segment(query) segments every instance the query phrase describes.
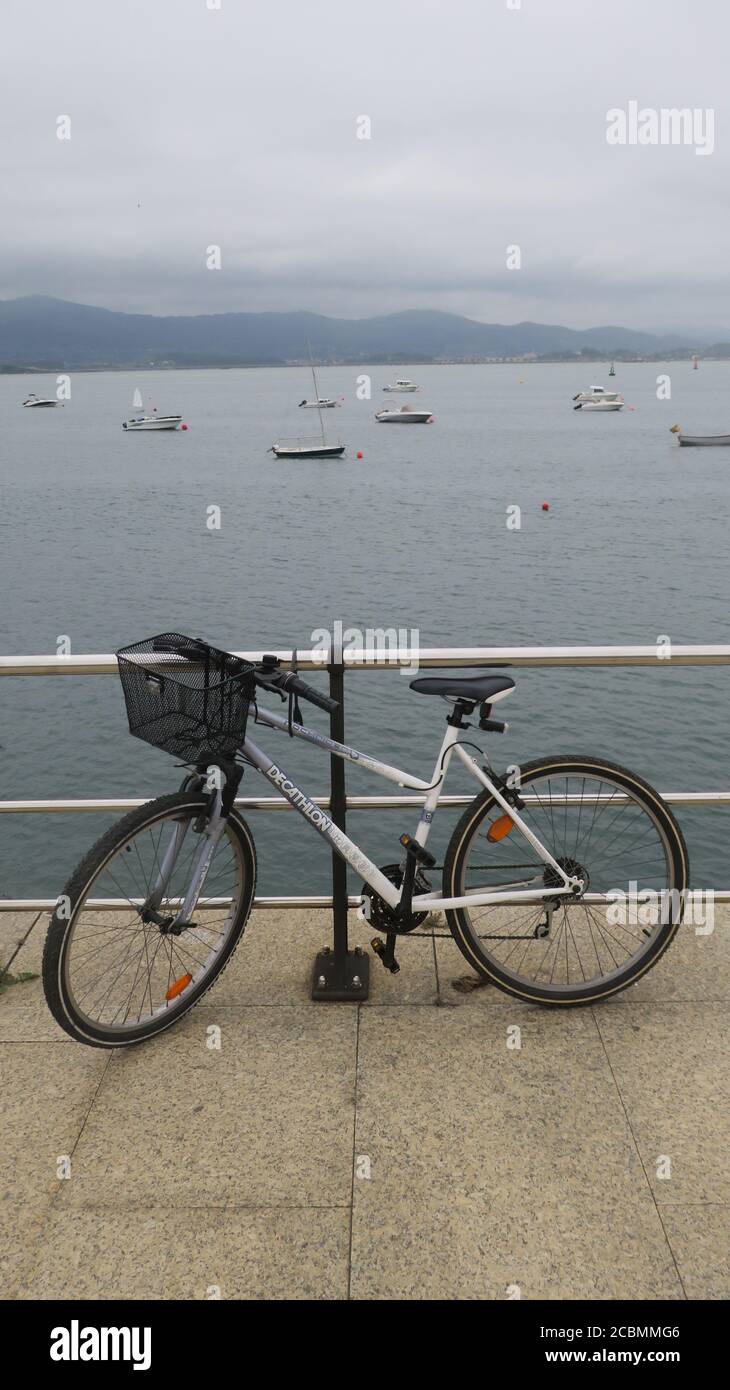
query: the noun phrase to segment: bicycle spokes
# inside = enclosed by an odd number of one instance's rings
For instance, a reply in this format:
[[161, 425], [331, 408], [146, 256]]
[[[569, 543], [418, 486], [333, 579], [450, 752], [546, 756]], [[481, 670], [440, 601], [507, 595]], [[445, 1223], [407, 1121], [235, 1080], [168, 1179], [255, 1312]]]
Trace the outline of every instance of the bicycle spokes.
[[[511, 979], [557, 989], [613, 977], [646, 950], [653, 936], [665, 924], [672, 909], [673, 870], [663, 825], [648, 803], [608, 777], [564, 774], [531, 777], [520, 792], [525, 805], [520, 814], [565, 874], [581, 882], [581, 890], [569, 898], [560, 895], [512, 904], [467, 907], [469, 927], [484, 951]], [[510, 825], [497, 806], [474, 828], [462, 867], [462, 891], [470, 894], [495, 888], [539, 891], [560, 886], [560, 877]]]
[[[231, 839], [224, 835], [218, 844], [191, 921], [180, 921], [198, 856], [207, 843], [205, 834], [196, 831], [192, 816], [183, 823], [164, 820], [132, 836], [102, 867], [93, 884], [93, 894], [77, 906], [65, 959], [65, 977], [78, 1012], [93, 1023], [123, 1030], [142, 1024], [175, 1003], [207, 973], [226, 940], [240, 892], [241, 867]], [[174, 843], [176, 855], [169, 853]]]

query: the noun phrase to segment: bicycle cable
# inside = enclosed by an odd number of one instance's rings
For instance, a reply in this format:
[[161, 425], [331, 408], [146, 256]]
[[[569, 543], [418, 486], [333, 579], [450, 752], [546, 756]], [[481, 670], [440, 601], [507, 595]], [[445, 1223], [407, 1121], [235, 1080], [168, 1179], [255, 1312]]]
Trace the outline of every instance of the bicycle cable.
[[[294, 731], [293, 724], [295, 723], [301, 726], [303, 722], [297, 694], [295, 690], [290, 690], [288, 701], [288, 712], [287, 716], [288, 732], [290, 738], [294, 738]], [[296, 675], [298, 669], [297, 648], [292, 648], [291, 669], [292, 674]]]
[[[489, 765], [489, 761], [487, 755], [476, 745], [467, 741], [457, 740], [460, 746], [469, 746], [476, 749]], [[439, 768], [442, 773], [444, 761], [447, 755], [451, 753], [456, 745], [453, 744], [443, 752], [441, 756]], [[426, 792], [436, 789], [440, 784], [443, 779], [440, 775], [436, 781], [428, 786], [418, 789]]]

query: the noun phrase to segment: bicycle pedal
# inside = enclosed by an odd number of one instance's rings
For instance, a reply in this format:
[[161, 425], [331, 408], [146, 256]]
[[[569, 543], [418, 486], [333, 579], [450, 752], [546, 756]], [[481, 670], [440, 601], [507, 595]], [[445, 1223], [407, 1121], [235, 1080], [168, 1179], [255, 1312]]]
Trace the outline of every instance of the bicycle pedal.
[[400, 843], [413, 858], [421, 865], [426, 868], [433, 868], [436, 864], [436, 858], [407, 833], [400, 836]]
[[394, 974], [400, 972], [400, 967], [394, 956], [389, 960], [387, 959], [388, 949], [386, 945], [381, 938], [376, 937], [371, 940], [371, 947], [373, 951], [380, 959], [385, 968]]

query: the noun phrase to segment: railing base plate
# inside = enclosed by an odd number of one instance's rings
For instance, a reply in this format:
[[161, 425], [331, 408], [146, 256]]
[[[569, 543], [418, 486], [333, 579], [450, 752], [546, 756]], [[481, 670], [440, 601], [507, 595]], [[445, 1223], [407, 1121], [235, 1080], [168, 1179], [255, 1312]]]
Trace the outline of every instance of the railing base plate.
[[314, 1001], [327, 1002], [359, 1002], [369, 999], [369, 987], [370, 958], [362, 948], [357, 947], [345, 954], [326, 948], [317, 954], [313, 967], [311, 997]]

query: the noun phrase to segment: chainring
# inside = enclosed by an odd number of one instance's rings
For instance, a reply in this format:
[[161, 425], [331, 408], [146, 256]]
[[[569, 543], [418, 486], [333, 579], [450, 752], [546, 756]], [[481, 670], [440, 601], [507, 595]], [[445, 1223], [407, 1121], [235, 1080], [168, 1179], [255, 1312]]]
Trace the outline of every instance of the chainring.
[[[370, 905], [365, 910], [366, 919], [372, 927], [379, 931], [398, 935], [407, 934], [423, 923], [428, 916], [427, 912], [413, 912], [404, 917], [398, 917], [393, 910], [368, 883], [362, 883], [362, 898]], [[400, 864], [389, 864], [380, 868], [380, 872], [398, 888], [403, 884], [403, 870]], [[414, 882], [414, 893], [431, 893], [431, 885], [421, 869], [417, 867]]]

